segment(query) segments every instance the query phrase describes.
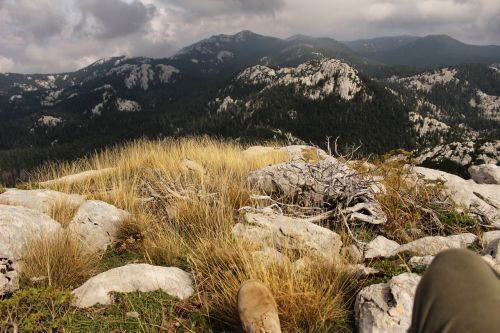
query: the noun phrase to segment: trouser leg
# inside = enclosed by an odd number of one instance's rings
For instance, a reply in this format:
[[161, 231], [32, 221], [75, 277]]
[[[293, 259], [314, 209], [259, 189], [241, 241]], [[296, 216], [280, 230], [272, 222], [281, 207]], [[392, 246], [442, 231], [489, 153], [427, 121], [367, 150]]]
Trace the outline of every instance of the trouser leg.
[[417, 289], [412, 318], [412, 326], [408, 332], [413, 333], [473, 333], [477, 332], [486, 333], [490, 332], [495, 333], [500, 332], [500, 275], [482, 259], [471, 251], [465, 250], [449, 250], [438, 254], [425, 273]]

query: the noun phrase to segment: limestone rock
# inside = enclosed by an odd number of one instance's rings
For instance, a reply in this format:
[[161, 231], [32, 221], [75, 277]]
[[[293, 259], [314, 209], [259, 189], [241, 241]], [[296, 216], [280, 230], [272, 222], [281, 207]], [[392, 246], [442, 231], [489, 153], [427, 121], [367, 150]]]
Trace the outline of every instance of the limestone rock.
[[423, 266], [427, 266], [426, 267], [430, 265], [434, 259], [435, 256], [429, 255], [420, 257], [416, 256], [411, 258], [410, 259], [408, 263], [411, 267]]
[[351, 221], [360, 221], [375, 224], [382, 224], [386, 222], [387, 218], [380, 205], [375, 199], [375, 192], [372, 186], [375, 182], [373, 179], [357, 173], [346, 165], [333, 157], [328, 155], [324, 156], [315, 150], [304, 153], [302, 158], [271, 166], [253, 172], [247, 177], [250, 185], [278, 198], [283, 197], [296, 199], [300, 204], [327, 207], [342, 207], [344, 212]]
[[18, 277], [17, 272], [14, 266], [14, 262], [8, 258], [4, 258], [0, 257], [0, 297], [13, 292], [18, 289]]
[[354, 263], [362, 263], [364, 258], [364, 254], [363, 253], [355, 244], [351, 244], [350, 246], [345, 249], [345, 255]]
[[482, 259], [486, 261], [490, 266], [500, 274], [500, 261], [497, 257], [497, 259], [494, 258], [490, 255], [484, 255], [486, 256], [482, 256]]
[[490, 255], [494, 258], [496, 258], [500, 263], [500, 238], [492, 241], [488, 244], [484, 252], [486, 253], [484, 254]]
[[311, 251], [317, 255], [325, 258], [331, 260], [338, 257], [342, 242], [340, 236], [334, 232], [328, 229], [299, 218], [289, 217], [272, 213], [247, 213], [245, 216], [245, 223], [239, 223], [233, 228], [232, 232], [234, 236], [242, 238], [254, 244], [271, 246], [277, 249], [288, 249], [300, 251]]
[[94, 170], [90, 170], [79, 173], [66, 176], [55, 179], [49, 180], [44, 182], [40, 182], [39, 185], [43, 187], [47, 187], [53, 185], [65, 183], [70, 184], [78, 182], [86, 181], [90, 179], [103, 177], [112, 173], [117, 168], [106, 168], [104, 169]]
[[72, 292], [73, 296], [73, 305], [82, 308], [87, 308], [99, 304], [108, 304], [112, 303], [111, 292], [126, 293], [137, 291], [146, 292], [161, 290], [174, 297], [181, 299], [185, 299], [191, 296], [194, 292], [192, 285], [192, 278], [190, 274], [176, 267], [166, 267], [154, 266], [146, 264], [131, 264], [112, 269], [93, 277]]
[[476, 183], [481, 184], [500, 184], [500, 167], [495, 164], [482, 164], [484, 165], [471, 166], [468, 170], [471, 177]]
[[421, 167], [414, 167], [413, 171], [416, 175], [420, 175], [424, 181], [443, 181], [447, 192], [451, 199], [457, 204], [477, 215], [481, 216], [485, 222], [495, 227], [500, 228], [500, 211], [498, 207], [500, 207], [500, 185], [484, 184], [478, 184], [471, 180], [467, 181], [455, 175], [440, 171]]
[[251, 255], [254, 262], [261, 263], [266, 267], [283, 264], [288, 261], [287, 257], [275, 249], [270, 247], [266, 247], [262, 250], [252, 252]]
[[85, 200], [84, 196], [73, 194], [68, 194], [56, 191], [46, 189], [24, 190], [17, 189], [11, 188], [13, 189], [7, 189], [4, 193], [0, 194], [0, 204], [26, 207], [47, 214], [49, 214], [56, 202], [63, 202], [73, 206], [80, 206]]
[[463, 247], [467, 247], [475, 243], [478, 239], [479, 238], [475, 235], [471, 233], [461, 233], [463, 234], [459, 234], [447, 236], [448, 239], [455, 240], [461, 242], [462, 246]]
[[353, 265], [348, 265], [347, 268], [353, 271], [354, 274], [361, 276], [369, 276], [374, 275], [379, 273], [379, 271], [371, 267], [368, 267], [362, 264], [355, 264]]
[[484, 232], [482, 236], [483, 241], [487, 244], [484, 245], [487, 245], [493, 241], [497, 239], [500, 239], [500, 230], [498, 230], [494, 231]]
[[48, 237], [62, 230], [61, 225], [46, 215], [36, 210], [18, 206], [0, 205], [0, 258], [9, 258], [15, 261], [22, 259], [23, 251], [30, 240], [37, 239], [44, 237]]
[[407, 251], [420, 256], [433, 256], [447, 249], [460, 248], [464, 248], [474, 243], [479, 238], [472, 233], [465, 233], [446, 237], [440, 236], [429, 236], [421, 238], [406, 244], [401, 245], [382, 236], [379, 236], [365, 246], [365, 259], [370, 259], [379, 257], [388, 258], [395, 256], [399, 253]]
[[406, 333], [411, 323], [411, 319], [415, 294], [420, 278], [417, 274], [409, 273], [404, 273], [391, 279], [387, 283], [372, 285], [365, 288], [357, 295], [355, 305], [355, 311], [356, 325], [359, 333]]
[[365, 245], [365, 251], [364, 255], [365, 259], [371, 259], [379, 257], [383, 257], [388, 258], [394, 255], [395, 250], [401, 246], [396, 242], [388, 239], [383, 236], [377, 236], [374, 240]]
[[104, 250], [110, 245], [116, 241], [116, 234], [121, 223], [130, 217], [129, 213], [102, 201], [90, 200], [81, 205], [68, 227], [68, 229], [78, 234], [81, 240], [92, 250]]
[[447, 237], [437, 236], [429, 236], [421, 238], [409, 243], [399, 246], [394, 252], [394, 256], [395, 254], [407, 251], [415, 254], [423, 256], [428, 255], [436, 255], [440, 252], [450, 249], [459, 248], [464, 248], [468, 246], [467, 241], [470, 241], [469, 235], [465, 233], [465, 236], [461, 237], [451, 236]]

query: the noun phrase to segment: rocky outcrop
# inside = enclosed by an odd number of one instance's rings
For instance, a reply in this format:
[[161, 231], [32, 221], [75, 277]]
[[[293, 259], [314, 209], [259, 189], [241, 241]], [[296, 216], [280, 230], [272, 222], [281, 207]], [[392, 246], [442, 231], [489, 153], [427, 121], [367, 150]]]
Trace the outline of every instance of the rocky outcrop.
[[21, 260], [24, 248], [29, 245], [29, 240], [38, 239], [42, 237], [48, 237], [62, 230], [61, 225], [46, 215], [36, 210], [18, 206], [9, 206], [0, 204], [0, 258], [10, 258], [13, 260]]
[[406, 333], [410, 326], [414, 299], [417, 286], [420, 280], [418, 275], [411, 273], [404, 273], [391, 279], [387, 283], [372, 285], [365, 288], [357, 295], [355, 305], [355, 311], [356, 325], [359, 333]]
[[483, 241], [486, 243], [486, 246], [493, 241], [497, 239], [500, 239], [500, 230], [498, 230], [494, 231], [484, 232], [482, 236]]
[[482, 164], [484, 165], [471, 166], [468, 170], [471, 177], [476, 183], [481, 184], [500, 184], [500, 167], [495, 164]]
[[85, 201], [85, 197], [77, 194], [68, 194], [56, 191], [46, 189], [24, 190], [11, 188], [6, 190], [4, 193], [0, 194], [0, 204], [26, 207], [49, 215], [55, 203], [60, 202], [73, 206], [79, 206]]
[[121, 293], [128, 293], [136, 291], [143, 292], [148, 292], [161, 290], [172, 296], [183, 300], [190, 297], [194, 292], [192, 285], [192, 278], [190, 274], [176, 267], [166, 267], [154, 266], [146, 264], [131, 264], [113, 269], [93, 277], [72, 292], [73, 298], [73, 305], [82, 308], [87, 308], [99, 304], [112, 304], [112, 299], [110, 293], [114, 292]]
[[21, 267], [20, 263], [22, 262], [24, 250], [30, 245], [30, 241], [52, 236], [62, 230], [60, 224], [41, 212], [31, 209], [19, 206], [9, 206], [0, 204], [0, 296], [11, 293], [18, 288], [18, 272]]
[[247, 213], [245, 216], [245, 222], [235, 225], [232, 232], [235, 237], [240, 237], [253, 244], [272, 247], [278, 250], [283, 249], [295, 250], [301, 252], [311, 252], [328, 260], [331, 260], [338, 257], [342, 243], [339, 235], [328, 229], [309, 222], [304, 219], [289, 217], [272, 213]]
[[236, 80], [238, 84], [253, 85], [260, 85], [264, 86], [263, 90], [279, 85], [288, 86], [293, 86], [296, 91], [301, 92], [304, 97], [313, 100], [321, 100], [331, 95], [336, 95], [345, 100], [350, 100], [363, 90], [364, 85], [356, 70], [347, 64], [337, 59], [325, 59], [318, 61], [311, 61], [300, 65], [296, 67], [287, 67], [276, 70], [266, 66], [259, 65], [247, 68], [237, 76]]
[[76, 214], [70, 223], [68, 229], [78, 234], [83, 243], [91, 250], [104, 250], [110, 245], [116, 241], [118, 229], [121, 223], [130, 218], [130, 214], [114, 206], [101, 201], [92, 200], [86, 202], [80, 206]]
[[396, 250], [400, 245], [396, 242], [388, 239], [383, 236], [378, 236], [373, 240], [365, 245], [365, 249], [364, 258], [367, 259], [371, 259], [379, 257], [385, 257], [387, 258], [393, 256]]
[[467, 245], [459, 240], [451, 238], [439, 236], [428, 236], [416, 240], [407, 244], [402, 245], [395, 250], [395, 254], [407, 251], [411, 253], [423, 256], [428, 255], [436, 255], [440, 252], [450, 249], [457, 248], [463, 248], [467, 246]]
[[478, 184], [471, 180], [467, 181], [457, 176], [445, 172], [421, 167], [414, 167], [413, 171], [417, 176], [422, 177], [417, 181], [432, 182], [443, 182], [446, 188], [446, 192], [455, 203], [468, 211], [481, 217], [485, 223], [490, 224], [495, 227], [500, 228], [500, 185]]
[[429, 255], [433, 256], [445, 250], [457, 248], [464, 248], [472, 244], [479, 238], [471, 233], [466, 233], [464, 234], [454, 235], [446, 237], [440, 236], [429, 236], [421, 238], [406, 244], [401, 245], [382, 236], [377, 237], [365, 246], [365, 259], [370, 259], [379, 257], [386, 258], [391, 258], [402, 252], [409, 252], [421, 256], [425, 256]]
[[265, 267], [269, 267], [275, 265], [281, 265], [289, 261], [288, 257], [287, 257], [275, 249], [270, 247], [265, 247], [264, 249], [257, 251], [251, 252], [251, 256], [254, 262], [259, 263], [265, 266]]
[[307, 206], [334, 207], [346, 215], [350, 221], [359, 221], [372, 224], [384, 224], [388, 219], [375, 198], [375, 192], [372, 187], [374, 180], [357, 173], [346, 165], [333, 157], [325, 154], [321, 154], [313, 147], [308, 151], [302, 151], [302, 158], [275, 165], [269, 166], [251, 173], [248, 177], [249, 183], [254, 187], [277, 198], [283, 197], [293, 198], [303, 205]]
[[426, 267], [430, 265], [434, 259], [436, 257], [431, 255], [427, 255], [421, 257], [417, 256], [410, 258], [410, 260], [408, 262], [409, 266], [413, 267], [424, 266]]

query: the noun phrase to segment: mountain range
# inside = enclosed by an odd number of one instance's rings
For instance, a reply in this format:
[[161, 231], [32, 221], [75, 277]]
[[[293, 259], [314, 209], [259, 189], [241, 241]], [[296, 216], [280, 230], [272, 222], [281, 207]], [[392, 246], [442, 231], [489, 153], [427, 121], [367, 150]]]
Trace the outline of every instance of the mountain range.
[[75, 72], [52, 74], [0, 74], [0, 169], [7, 170], [33, 167], [48, 159], [61, 159], [78, 157], [94, 149], [141, 136], [156, 137], [195, 135], [205, 134], [251, 141], [266, 139], [302, 140], [322, 145], [327, 137], [338, 137], [346, 150], [353, 145], [361, 145], [364, 153], [381, 153], [398, 148], [425, 148], [458, 140], [494, 140], [499, 138], [500, 106], [500, 46], [478, 46], [465, 44], [446, 36], [439, 35], [422, 37], [401, 36], [342, 42], [329, 38], [317, 38], [301, 35], [280, 39], [243, 31], [234, 35], [217, 35], [184, 48], [172, 57], [160, 59], [121, 56], [103, 59]]

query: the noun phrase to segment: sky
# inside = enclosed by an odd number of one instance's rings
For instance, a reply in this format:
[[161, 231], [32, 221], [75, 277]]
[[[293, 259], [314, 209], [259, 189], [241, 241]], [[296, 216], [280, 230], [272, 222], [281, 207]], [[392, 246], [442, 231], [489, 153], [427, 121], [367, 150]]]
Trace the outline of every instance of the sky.
[[477, 44], [500, 44], [500, 0], [258, 0], [0, 0], [0, 72], [37, 73], [50, 73], [76, 70], [104, 57], [122, 55], [155, 57], [159, 58], [170, 56], [183, 47], [204, 38], [220, 33], [231, 34], [244, 30], [251, 30], [257, 33], [285, 38], [300, 33], [313, 36], [330, 37], [340, 40], [400, 35], [447, 34], [465, 42]]

